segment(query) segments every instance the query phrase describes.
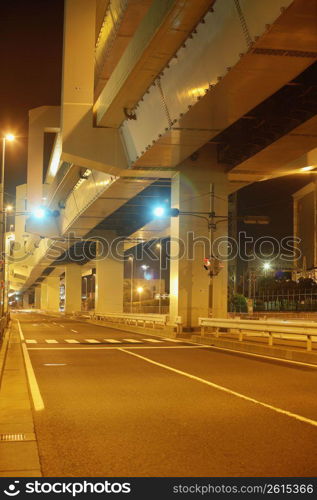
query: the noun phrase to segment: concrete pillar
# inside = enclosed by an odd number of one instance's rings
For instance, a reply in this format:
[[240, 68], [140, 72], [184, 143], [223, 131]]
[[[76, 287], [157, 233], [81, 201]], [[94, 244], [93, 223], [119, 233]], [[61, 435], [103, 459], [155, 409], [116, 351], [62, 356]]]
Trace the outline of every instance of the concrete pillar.
[[74, 264], [68, 264], [65, 268], [65, 313], [69, 314], [77, 311], [81, 311], [82, 293], [82, 269], [80, 265]]
[[39, 286], [35, 288], [34, 295], [34, 308], [36, 309], [40, 309], [41, 307], [41, 287]]
[[23, 294], [23, 309], [29, 309], [29, 293], [27, 292]]
[[28, 153], [27, 170], [27, 199], [28, 205], [27, 209], [31, 211], [36, 207], [42, 204], [43, 190], [43, 165], [44, 143], [44, 132], [58, 132], [60, 125], [60, 111], [58, 106], [41, 106], [41, 107], [35, 108], [29, 111]]
[[60, 277], [58, 276], [49, 276], [46, 278], [47, 284], [47, 310], [50, 311], [58, 312], [59, 311], [60, 303]]
[[40, 296], [40, 306], [41, 310], [46, 310], [47, 308], [47, 282], [45, 281], [43, 281], [40, 286], [40, 291], [41, 289]]
[[[171, 218], [170, 271], [170, 319], [173, 324], [176, 317], [181, 315], [184, 328], [189, 330], [198, 326], [198, 317], [207, 317], [210, 311], [214, 317], [227, 317], [227, 263], [222, 261], [224, 266], [218, 275], [210, 280], [208, 273], [203, 267], [204, 258], [212, 256], [212, 248], [224, 252], [227, 247], [226, 243], [211, 246], [211, 242], [222, 236], [227, 236], [227, 220], [217, 224], [217, 230], [210, 233], [206, 219], [188, 215], [181, 215], [176, 218]], [[223, 166], [218, 165], [215, 147], [208, 145], [200, 151], [197, 160], [187, 159], [180, 167], [180, 172], [173, 177], [171, 201], [173, 207], [185, 212], [209, 212], [213, 210], [219, 215], [227, 216], [228, 210], [228, 183]], [[209, 195], [213, 189], [214, 196]]]
[[[97, 249], [98, 247], [96, 262], [96, 273], [95, 296], [95, 311], [98, 313], [121, 313], [123, 310], [123, 281], [124, 269], [123, 246], [120, 244], [115, 247], [111, 246], [109, 252], [103, 245], [98, 243]], [[111, 244], [113, 240], [109, 237], [108, 240], [109, 244]], [[122, 256], [118, 255], [122, 250]]]

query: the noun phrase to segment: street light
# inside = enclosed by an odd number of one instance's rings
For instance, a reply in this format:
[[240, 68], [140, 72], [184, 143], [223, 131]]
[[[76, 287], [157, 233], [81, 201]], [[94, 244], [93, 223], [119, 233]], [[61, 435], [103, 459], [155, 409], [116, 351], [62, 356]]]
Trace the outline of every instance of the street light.
[[165, 208], [161, 206], [156, 207], [153, 211], [153, 214], [157, 217], [161, 217], [165, 216]]
[[267, 270], [268, 272], [271, 268], [271, 266], [270, 262], [266, 262], [263, 264], [263, 268], [265, 277], [267, 276]]
[[[1, 222], [2, 226], [1, 243], [1, 254], [5, 253], [5, 222], [6, 214], [4, 210], [4, 192], [5, 170], [6, 141], [10, 142], [14, 141], [15, 137], [12, 133], [6, 133], [2, 138], [2, 152], [1, 175], [1, 187], [0, 200]], [[1, 296], [1, 317], [5, 314], [5, 296], [6, 292], [5, 291], [6, 287], [5, 278], [6, 277], [5, 270], [5, 256], [3, 266], [1, 276], [3, 283], [2, 291]]]
[[39, 208], [35, 208], [32, 213], [33, 216], [39, 219], [43, 219], [45, 216], [46, 212], [44, 208], [42, 207], [37, 207]]

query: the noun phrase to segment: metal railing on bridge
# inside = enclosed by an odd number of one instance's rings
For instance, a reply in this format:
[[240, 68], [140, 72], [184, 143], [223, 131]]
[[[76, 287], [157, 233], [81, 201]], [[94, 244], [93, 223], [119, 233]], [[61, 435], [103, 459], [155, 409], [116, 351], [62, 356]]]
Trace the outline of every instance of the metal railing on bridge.
[[238, 335], [238, 340], [242, 342], [246, 336], [261, 336], [267, 337], [269, 346], [273, 346], [275, 338], [287, 340], [305, 341], [307, 351], [312, 351], [313, 346], [313, 342], [317, 342], [317, 323], [313, 322], [284, 321], [264, 320], [221, 319], [215, 318], [199, 318], [199, 324], [201, 328], [201, 332], [203, 337], [210, 327], [217, 338], [221, 334], [226, 334], [230, 333]]
[[76, 316], [80, 315], [90, 319], [102, 322], [108, 322], [118, 324], [128, 325], [132, 326], [141, 327], [162, 328], [166, 327], [169, 319], [169, 316], [166, 314], [144, 314], [122, 313], [95, 313], [97, 312], [87, 313], [89, 312], [81, 313], [77, 312]]

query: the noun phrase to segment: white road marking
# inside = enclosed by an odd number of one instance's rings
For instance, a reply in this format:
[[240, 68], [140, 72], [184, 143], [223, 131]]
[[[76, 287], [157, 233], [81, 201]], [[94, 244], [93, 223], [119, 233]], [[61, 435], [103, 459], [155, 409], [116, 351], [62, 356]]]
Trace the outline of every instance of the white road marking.
[[58, 341], [53, 339], [45, 339], [45, 342], [49, 344], [54, 344], [58, 343]]
[[17, 319], [18, 325], [18, 327], [21, 341], [24, 341], [25, 338], [24, 337], [20, 323], [19, 319], [18, 321]]
[[135, 343], [142, 343], [141, 341], [134, 339], [123, 339], [124, 342]]
[[79, 341], [74, 339], [65, 339], [65, 342], [70, 343], [79, 343]]
[[144, 338], [146, 339], [141, 339], [144, 341], [154, 343], [161, 343], [162, 341], [163, 340], [159, 340], [150, 338]]
[[100, 341], [93, 339], [84, 339], [86, 342], [91, 343], [100, 343]]
[[31, 339], [26, 339], [25, 342], [29, 344], [36, 344], [37, 342], [37, 340]]
[[118, 343], [122, 343], [122, 341], [113, 339], [102, 339], [105, 341], [109, 343], [113, 343], [111, 344]]
[[176, 343], [186, 342], [187, 341], [183, 341], [171, 338], [162, 338], [164, 341], [168, 341]]
[[40, 325], [36, 324], [32, 324], [33, 327], [38, 327]]
[[72, 332], [77, 333], [78, 333], [78, 331], [73, 329], [71, 329]]
[[270, 410], [275, 412], [281, 414], [310, 425], [317, 427], [317, 421], [292, 412], [287, 411], [256, 399], [235, 391], [223, 386], [221, 386], [210, 381], [183, 371], [177, 369], [165, 364], [160, 363], [136, 353], [127, 351], [123, 348], [118, 348], [118, 350], [143, 360], [149, 363], [178, 374], [193, 380], [209, 386], [215, 389], [228, 394], [263, 407]]
[[[35, 375], [33, 368], [27, 348], [25, 343], [22, 341], [22, 349], [26, 370], [28, 380], [34, 406], [36, 411], [40, 411], [44, 409], [44, 403], [40, 391]], [[23, 335], [19, 320], [17, 320], [19, 326], [20, 336]]]
[[44, 364], [44, 366], [66, 366], [66, 364], [64, 363], [48, 363]]
[[[107, 350], [121, 350], [121, 347], [104, 346], [92, 347], [94, 346], [85, 347], [81, 344], [78, 348], [72, 347], [67, 348], [65, 347], [51, 347], [47, 348], [43, 347], [29, 347], [28, 350], [63, 350], [68, 351], [72, 350], [76, 351], [83, 350], [94, 350], [98, 351]], [[131, 350], [151, 350], [164, 349], [168, 350], [179, 349], [201, 349], [207, 347], [205, 346], [149, 346], [132, 346], [128, 348]], [[80, 342], [72, 340], [73, 343], [78, 343]]]
[[59, 326], [63, 328], [65, 328], [65, 326], [61, 324]]

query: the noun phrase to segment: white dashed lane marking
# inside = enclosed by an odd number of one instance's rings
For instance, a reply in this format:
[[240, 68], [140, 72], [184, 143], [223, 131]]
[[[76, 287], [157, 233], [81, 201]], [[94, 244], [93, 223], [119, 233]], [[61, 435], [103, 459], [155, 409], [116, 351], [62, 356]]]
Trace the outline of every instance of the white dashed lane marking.
[[54, 344], [58, 343], [58, 341], [53, 339], [46, 339], [45, 342], [49, 344]]
[[86, 342], [91, 343], [100, 343], [100, 341], [93, 339], [84, 339]]
[[145, 338], [147, 339], [141, 339], [144, 341], [154, 343], [160, 343], [163, 341], [159, 340], [150, 338]]
[[142, 341], [134, 339], [121, 339], [125, 342], [132, 343], [142, 343]]
[[37, 342], [37, 340], [31, 339], [26, 339], [25, 342], [29, 344], [36, 344]]
[[65, 339], [65, 342], [70, 343], [79, 343], [79, 341], [74, 339]]
[[121, 345], [122, 341], [113, 339], [103, 339], [104, 341], [110, 343], [114, 344], [115, 343], [120, 343]]

